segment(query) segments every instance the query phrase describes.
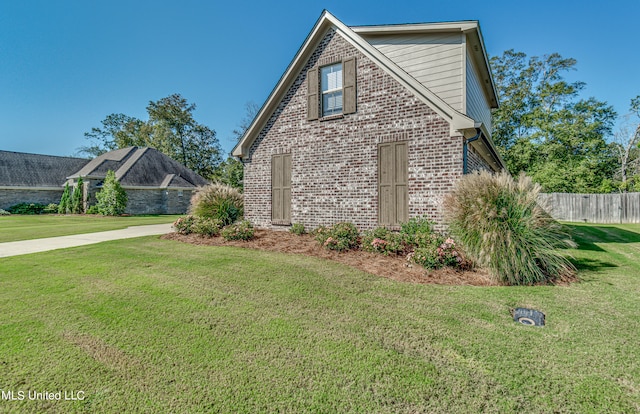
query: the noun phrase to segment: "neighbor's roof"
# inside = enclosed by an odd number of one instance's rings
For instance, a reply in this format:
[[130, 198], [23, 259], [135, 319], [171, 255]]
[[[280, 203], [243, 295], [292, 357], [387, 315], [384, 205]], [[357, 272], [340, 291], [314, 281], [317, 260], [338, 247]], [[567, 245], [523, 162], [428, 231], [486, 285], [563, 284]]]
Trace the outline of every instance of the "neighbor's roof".
[[90, 161], [81, 169], [67, 178], [76, 178], [80, 176], [91, 179], [103, 179], [109, 170], [114, 171], [117, 179], [123, 187], [152, 187], [159, 188], [174, 187], [185, 188], [202, 186], [208, 184], [207, 180], [183, 165], [155, 149], [146, 147], [128, 147], [103, 154]]
[[442, 99], [405, 71], [366, 40], [362, 35], [378, 33], [382, 34], [409, 31], [420, 31], [424, 32], [439, 31], [458, 31], [476, 39], [479, 44], [477, 52], [483, 54], [481, 71], [486, 83], [488, 78], [490, 84], [490, 100], [494, 98], [497, 105], [497, 97], [490, 73], [483, 42], [478, 22], [472, 21], [399, 25], [348, 27], [325, 9], [268, 98], [239, 142], [232, 151], [233, 156], [243, 157], [247, 154], [251, 146], [309, 58], [326, 33], [328, 29], [332, 28], [362, 53], [370, 59], [416, 96], [420, 100], [449, 122], [452, 130], [471, 130], [479, 126], [473, 119], [453, 108]]
[[35, 154], [5, 151], [0, 151], [0, 186], [39, 188], [46, 187], [60, 188], [65, 182], [67, 176], [80, 169], [90, 161], [87, 159]]

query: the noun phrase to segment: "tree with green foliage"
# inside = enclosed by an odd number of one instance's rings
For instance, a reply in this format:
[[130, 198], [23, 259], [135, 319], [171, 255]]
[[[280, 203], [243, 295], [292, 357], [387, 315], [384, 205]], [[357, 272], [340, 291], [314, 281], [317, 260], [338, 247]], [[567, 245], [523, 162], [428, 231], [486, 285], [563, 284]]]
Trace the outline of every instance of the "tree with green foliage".
[[235, 188], [241, 191], [243, 190], [243, 163], [234, 157], [230, 156], [226, 160], [221, 163], [216, 169], [212, 177], [212, 181], [227, 185]]
[[578, 94], [586, 85], [582, 82], [568, 82], [564, 77], [565, 73], [575, 69], [576, 60], [555, 53], [541, 57], [527, 57], [524, 53], [507, 50], [501, 56], [491, 57], [491, 64], [501, 105], [493, 114], [493, 138], [505, 160], [508, 170], [514, 175], [525, 172], [541, 185], [546, 192], [597, 192], [607, 189], [607, 184], [615, 171], [616, 158], [612, 148], [604, 139], [610, 134], [616, 115], [612, 107], [594, 98], [578, 99]]
[[221, 161], [221, 149], [215, 131], [206, 126], [199, 123], [194, 119], [193, 114], [196, 108], [196, 104], [191, 104], [179, 94], [174, 94], [156, 101], [150, 101], [146, 109], [149, 117], [146, 122], [123, 114], [110, 114], [103, 120], [101, 128], [93, 128], [90, 132], [84, 133], [86, 138], [92, 140], [92, 145], [80, 148], [80, 152], [92, 155], [97, 155], [111, 150], [133, 146], [142, 146], [155, 148], [206, 178], [210, 178]]
[[128, 198], [125, 191], [117, 180], [114, 171], [110, 170], [107, 173], [101, 189], [96, 195], [97, 202], [96, 207], [99, 214], [115, 216], [123, 214], [126, 208]]
[[84, 199], [83, 195], [84, 191], [84, 185], [82, 177], [79, 177], [75, 187], [74, 188], [71, 198], [71, 213], [76, 214], [80, 214], [84, 213], [84, 207], [83, 203]]
[[68, 182], [65, 185], [58, 207], [58, 213], [61, 214], [66, 214], [70, 213], [71, 207], [71, 201], [70, 190]]

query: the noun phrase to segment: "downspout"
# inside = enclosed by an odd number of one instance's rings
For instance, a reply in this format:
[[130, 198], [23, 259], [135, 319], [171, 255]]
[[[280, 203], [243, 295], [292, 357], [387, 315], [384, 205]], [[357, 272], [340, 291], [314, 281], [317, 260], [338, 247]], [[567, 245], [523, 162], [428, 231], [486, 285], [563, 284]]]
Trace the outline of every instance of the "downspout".
[[478, 128], [476, 128], [476, 130], [477, 134], [469, 139], [465, 139], [463, 143], [463, 174], [467, 174], [468, 172], [468, 144], [480, 138], [482, 131]]

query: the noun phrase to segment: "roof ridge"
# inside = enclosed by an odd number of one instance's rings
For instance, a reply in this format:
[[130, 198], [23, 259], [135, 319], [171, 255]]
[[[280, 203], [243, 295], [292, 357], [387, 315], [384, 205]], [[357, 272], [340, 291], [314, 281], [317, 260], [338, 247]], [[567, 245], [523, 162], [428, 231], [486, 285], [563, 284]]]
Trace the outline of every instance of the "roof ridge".
[[147, 147], [140, 148], [138, 147], [134, 147], [135, 151], [123, 164], [117, 171], [115, 171], [116, 178], [119, 182], [120, 179], [126, 175], [133, 166], [144, 154], [149, 148]]

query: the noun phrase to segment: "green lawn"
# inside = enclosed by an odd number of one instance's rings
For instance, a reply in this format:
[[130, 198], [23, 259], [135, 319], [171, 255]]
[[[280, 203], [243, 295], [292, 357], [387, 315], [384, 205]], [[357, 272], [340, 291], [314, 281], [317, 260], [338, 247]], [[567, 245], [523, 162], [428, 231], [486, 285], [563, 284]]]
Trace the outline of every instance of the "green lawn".
[[[375, 277], [333, 262], [299, 256], [227, 248], [187, 245], [150, 236], [46, 253], [0, 259], [0, 389], [5, 391], [85, 392], [83, 401], [0, 401], [0, 412], [379, 412], [628, 413], [640, 411], [640, 226], [598, 226], [572, 225], [581, 249], [571, 251], [585, 281], [566, 287], [458, 287], [405, 284]], [[547, 326], [540, 328], [515, 324], [509, 314], [510, 307], [532, 307], [547, 313]]]
[[78, 234], [121, 229], [131, 226], [151, 224], [172, 223], [178, 216], [165, 215], [116, 217], [104, 216], [95, 216], [73, 215], [62, 216], [56, 215], [12, 215], [10, 216], [0, 216], [0, 243], [5, 242]]

